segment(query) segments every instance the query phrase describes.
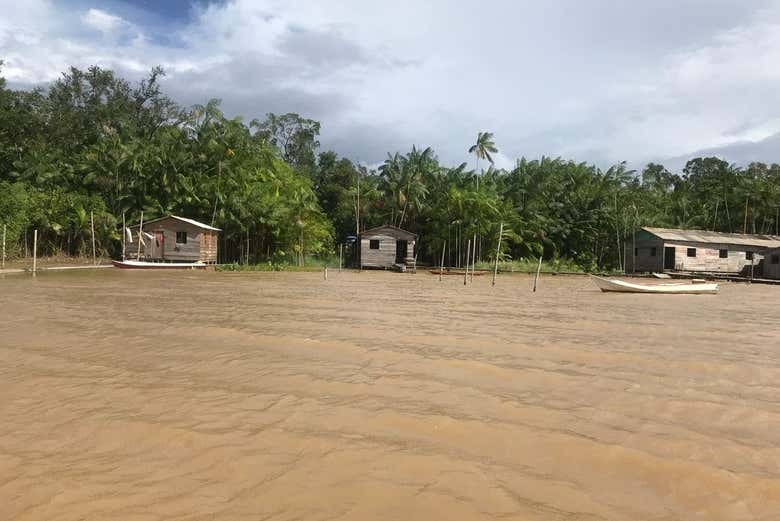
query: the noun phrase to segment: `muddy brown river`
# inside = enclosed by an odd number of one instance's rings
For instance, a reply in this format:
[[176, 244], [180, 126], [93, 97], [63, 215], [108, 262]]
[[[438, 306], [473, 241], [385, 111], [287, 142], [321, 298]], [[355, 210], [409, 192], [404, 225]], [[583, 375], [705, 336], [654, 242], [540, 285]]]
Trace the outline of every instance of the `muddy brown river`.
[[627, 295], [599, 293], [585, 277], [544, 277], [534, 295], [529, 277], [501, 275], [495, 288], [485, 276], [464, 288], [462, 278], [376, 272], [312, 273], [169, 273], [108, 270], [0, 276], [0, 520], [482, 520], [780, 520], [780, 287], [724, 283], [720, 295]]

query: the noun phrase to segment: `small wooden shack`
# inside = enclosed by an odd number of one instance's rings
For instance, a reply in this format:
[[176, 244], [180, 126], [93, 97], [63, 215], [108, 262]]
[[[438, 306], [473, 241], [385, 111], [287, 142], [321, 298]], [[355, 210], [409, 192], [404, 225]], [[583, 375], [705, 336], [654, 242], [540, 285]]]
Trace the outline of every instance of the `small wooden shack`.
[[635, 233], [633, 240], [626, 245], [625, 259], [626, 272], [655, 272], [674, 271], [749, 274], [750, 270], [758, 267], [768, 250], [780, 247], [780, 237], [771, 235], [739, 234], [708, 231], [643, 227]]
[[409, 268], [414, 267], [415, 261], [414, 252], [415, 242], [417, 235], [394, 226], [385, 225], [363, 231], [360, 235], [360, 266], [363, 267], [388, 269], [400, 264]]
[[769, 279], [775, 279], [780, 280], [780, 247], [764, 251], [763, 270], [762, 277]]
[[192, 219], [173, 215], [143, 222], [143, 241], [139, 244], [139, 225], [131, 226], [125, 233], [125, 258], [152, 261], [181, 262], [200, 262], [212, 264], [217, 262], [218, 246], [218, 234], [221, 230]]

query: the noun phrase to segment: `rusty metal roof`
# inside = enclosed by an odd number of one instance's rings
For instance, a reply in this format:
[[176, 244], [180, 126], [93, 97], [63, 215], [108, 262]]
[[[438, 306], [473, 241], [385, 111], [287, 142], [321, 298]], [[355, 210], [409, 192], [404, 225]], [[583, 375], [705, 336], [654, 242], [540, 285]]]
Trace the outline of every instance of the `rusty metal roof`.
[[727, 233], [701, 230], [695, 230], [673, 229], [649, 227], [643, 227], [642, 229], [664, 240], [671, 241], [694, 242], [700, 243], [723, 244], [746, 246], [752, 246], [766, 248], [775, 248], [780, 247], [780, 236], [772, 235], [744, 234]]
[[361, 237], [376, 235], [388, 235], [398, 239], [405, 240], [414, 239], [418, 236], [413, 233], [391, 225], [385, 225], [362, 231], [360, 234]]

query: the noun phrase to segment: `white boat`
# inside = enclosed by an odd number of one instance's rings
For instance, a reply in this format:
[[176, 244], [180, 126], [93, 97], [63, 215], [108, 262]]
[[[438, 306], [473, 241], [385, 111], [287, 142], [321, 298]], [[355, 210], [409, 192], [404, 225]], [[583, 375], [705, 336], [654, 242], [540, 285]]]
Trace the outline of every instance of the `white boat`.
[[601, 291], [606, 292], [641, 293], [664, 294], [713, 294], [718, 292], [718, 284], [714, 283], [687, 283], [683, 282], [652, 284], [641, 284], [633, 283], [616, 279], [607, 279], [591, 275], [591, 279], [594, 283]]
[[115, 267], [126, 269], [204, 269], [208, 266], [202, 262], [183, 262], [179, 263], [175, 262], [151, 262], [132, 260], [125, 260], [123, 261], [113, 260], [112, 263]]

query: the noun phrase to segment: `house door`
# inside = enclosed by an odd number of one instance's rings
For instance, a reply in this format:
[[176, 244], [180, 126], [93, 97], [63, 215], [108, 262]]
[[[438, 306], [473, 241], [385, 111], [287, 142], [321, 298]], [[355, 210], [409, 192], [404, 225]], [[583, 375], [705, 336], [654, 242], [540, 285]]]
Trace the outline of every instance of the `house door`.
[[675, 270], [675, 256], [676, 252], [675, 247], [664, 247], [664, 270]]
[[407, 241], [403, 240], [396, 240], [396, 256], [395, 263], [404, 263], [406, 258], [407, 250]]

